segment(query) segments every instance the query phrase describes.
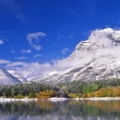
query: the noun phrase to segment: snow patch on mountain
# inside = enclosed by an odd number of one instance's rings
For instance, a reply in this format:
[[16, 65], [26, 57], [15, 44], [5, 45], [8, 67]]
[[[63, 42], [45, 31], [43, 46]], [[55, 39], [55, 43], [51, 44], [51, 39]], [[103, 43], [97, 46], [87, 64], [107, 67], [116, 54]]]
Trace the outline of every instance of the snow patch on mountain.
[[10, 74], [22, 82], [27, 82], [27, 80], [23, 77], [13, 70], [7, 70]]
[[16, 78], [14, 77], [10, 74], [4, 69], [0, 67], [0, 84], [5, 85], [9, 85], [18, 84], [22, 82], [20, 81]]

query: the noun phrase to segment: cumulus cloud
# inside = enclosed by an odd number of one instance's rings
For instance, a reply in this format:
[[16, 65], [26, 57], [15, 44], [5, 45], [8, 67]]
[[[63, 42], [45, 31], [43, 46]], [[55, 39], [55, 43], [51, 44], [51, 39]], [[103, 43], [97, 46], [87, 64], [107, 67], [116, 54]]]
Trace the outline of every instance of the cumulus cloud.
[[41, 45], [38, 44], [39, 40], [42, 40], [40, 39], [46, 36], [46, 33], [41, 32], [37, 32], [35, 33], [31, 33], [27, 35], [27, 39], [29, 44], [36, 50], [40, 50], [41, 49]]
[[30, 49], [25, 50], [24, 48], [22, 51], [21, 49], [21, 53], [27, 53], [28, 54], [32, 52]]
[[65, 48], [60, 51], [64, 54], [70, 50], [67, 48]]
[[4, 44], [4, 41], [2, 40], [0, 40], [0, 45]]

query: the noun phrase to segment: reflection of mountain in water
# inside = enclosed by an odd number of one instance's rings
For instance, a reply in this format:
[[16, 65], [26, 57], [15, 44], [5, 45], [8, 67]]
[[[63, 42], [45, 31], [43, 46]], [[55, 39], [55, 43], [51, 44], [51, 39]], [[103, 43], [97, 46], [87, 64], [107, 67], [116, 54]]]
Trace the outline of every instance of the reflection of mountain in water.
[[24, 103], [20, 102], [10, 103], [4, 103], [0, 104], [0, 115], [2, 120], [103, 120], [103, 119], [107, 120], [111, 120], [120, 119], [120, 105], [119, 101], [76, 101], [70, 100], [72, 101], [59, 102], [55, 102], [53, 103], [49, 101], [46, 101], [42, 100], [44, 101], [32, 102]]

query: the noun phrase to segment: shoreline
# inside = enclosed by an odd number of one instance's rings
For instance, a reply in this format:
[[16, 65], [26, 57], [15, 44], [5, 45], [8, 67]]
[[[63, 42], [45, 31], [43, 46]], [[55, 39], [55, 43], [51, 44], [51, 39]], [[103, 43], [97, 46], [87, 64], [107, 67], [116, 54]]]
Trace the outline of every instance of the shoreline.
[[98, 101], [104, 100], [105, 101], [116, 100], [120, 100], [120, 97], [93, 97], [89, 98], [74, 98], [77, 100], [85, 100]]
[[72, 100], [77, 100], [77, 101], [81, 100], [85, 100], [98, 101], [105, 101], [116, 100], [120, 100], [120, 97], [98, 97], [84, 98], [58, 98], [52, 97], [54, 98], [50, 98], [47, 100], [51, 101], [55, 102], [53, 101], [59, 101]]
[[7, 102], [15, 102], [20, 101], [21, 102], [25, 102], [38, 101], [40, 99], [34, 98], [27, 98], [29, 97], [19, 99], [17, 98], [6, 98], [0, 97], [0, 103]]
[[62, 101], [71, 100], [75, 100], [80, 101], [84, 100], [97, 101], [105, 101], [116, 100], [120, 100], [120, 97], [98, 97], [84, 98], [63, 98], [65, 97], [61, 98], [52, 97], [52, 98], [47, 99], [52, 102]]
[[[116, 100], [120, 100], [120, 97], [98, 97], [84, 98], [69, 98], [61, 97], [63, 98], [56, 97], [53, 97], [45, 99], [52, 102], [66, 101], [71, 100], [83, 101], [83, 100], [98, 101], [105, 101]], [[29, 97], [19, 99], [17, 98], [8, 98], [0, 97], [0, 103], [11, 102], [19, 102], [17, 101], [24, 102], [28, 102], [35, 101], [44, 100], [41, 98], [42, 99], [34, 98], [27, 98]]]

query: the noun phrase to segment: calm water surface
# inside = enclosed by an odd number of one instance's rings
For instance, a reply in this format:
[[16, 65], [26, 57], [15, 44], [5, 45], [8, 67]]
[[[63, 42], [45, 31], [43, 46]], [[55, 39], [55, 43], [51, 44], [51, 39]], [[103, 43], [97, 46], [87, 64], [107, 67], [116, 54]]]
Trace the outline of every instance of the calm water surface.
[[33, 102], [29, 102], [25, 103], [21, 102], [4, 103], [0, 103], [0, 120], [120, 120], [120, 101], [82, 101], [70, 100], [62, 102], [52, 102], [45, 100], [40, 100], [42, 101]]

